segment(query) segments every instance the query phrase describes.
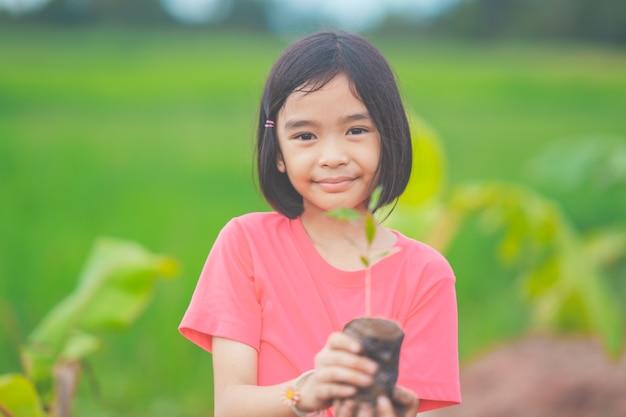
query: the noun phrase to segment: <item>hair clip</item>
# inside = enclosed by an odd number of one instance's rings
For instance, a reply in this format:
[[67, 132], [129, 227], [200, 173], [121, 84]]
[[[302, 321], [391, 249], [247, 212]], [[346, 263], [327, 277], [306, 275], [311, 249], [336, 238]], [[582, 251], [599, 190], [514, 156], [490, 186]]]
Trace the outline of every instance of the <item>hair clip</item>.
[[275, 126], [275, 122], [271, 120], [266, 120], [265, 125], [266, 128], [273, 128]]

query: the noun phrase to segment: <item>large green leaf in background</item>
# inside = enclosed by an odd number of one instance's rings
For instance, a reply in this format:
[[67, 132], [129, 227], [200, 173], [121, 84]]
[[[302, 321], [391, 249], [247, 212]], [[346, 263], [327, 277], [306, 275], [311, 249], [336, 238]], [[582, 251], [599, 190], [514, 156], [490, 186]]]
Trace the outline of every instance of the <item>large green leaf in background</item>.
[[443, 147], [435, 130], [416, 114], [410, 114], [409, 119], [413, 149], [413, 170], [406, 190], [399, 199], [399, 204], [404, 207], [419, 207], [441, 195], [445, 187], [447, 167]]
[[[439, 224], [438, 220], [441, 216], [444, 209], [442, 205], [447, 183], [447, 164], [445, 152], [441, 141], [436, 131], [415, 113], [409, 113], [409, 120], [412, 137], [413, 159], [413, 167], [410, 179], [404, 192], [400, 197], [388, 220], [391, 227], [395, 228], [412, 237], [424, 240], [432, 231], [434, 225]], [[430, 244], [436, 247], [437, 243], [431, 240]]]
[[172, 276], [178, 271], [176, 262], [168, 257], [151, 253], [136, 243], [109, 238], [100, 238], [96, 242], [83, 270], [80, 275], [77, 288], [48, 314], [32, 332], [22, 350], [23, 363], [28, 376], [32, 379], [46, 404], [51, 402], [54, 394], [53, 369], [61, 363], [71, 361], [79, 361], [98, 349], [101, 344], [95, 334], [104, 330], [127, 327], [138, 317], [151, 300], [156, 278]]
[[568, 214], [576, 224], [584, 229], [613, 227], [619, 224], [626, 227], [626, 152], [626, 142], [625, 138], [594, 135], [554, 140], [529, 161], [527, 168], [528, 176], [533, 186], [543, 193], [559, 200], [567, 210]]

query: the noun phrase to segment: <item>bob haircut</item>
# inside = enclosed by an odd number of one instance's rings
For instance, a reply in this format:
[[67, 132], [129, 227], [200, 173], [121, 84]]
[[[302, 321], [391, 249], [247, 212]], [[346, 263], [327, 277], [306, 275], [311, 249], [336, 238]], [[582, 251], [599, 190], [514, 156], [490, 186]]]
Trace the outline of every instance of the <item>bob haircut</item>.
[[350, 81], [356, 97], [360, 98], [368, 110], [381, 138], [381, 154], [377, 171], [378, 185], [382, 185], [383, 189], [376, 209], [396, 201], [406, 187], [411, 173], [412, 161], [411, 136], [406, 115], [394, 75], [387, 61], [373, 44], [359, 36], [341, 32], [322, 31], [305, 37], [289, 46], [274, 64], [266, 82], [261, 102], [258, 124], [256, 149], [257, 167], [261, 190], [268, 203], [277, 211], [290, 218], [297, 218], [303, 211], [302, 197], [292, 186], [286, 174], [277, 170], [277, 158], [280, 154], [275, 128], [265, 126], [267, 120], [275, 121], [288, 96], [295, 91], [313, 92], [320, 89], [339, 74], [344, 73]]

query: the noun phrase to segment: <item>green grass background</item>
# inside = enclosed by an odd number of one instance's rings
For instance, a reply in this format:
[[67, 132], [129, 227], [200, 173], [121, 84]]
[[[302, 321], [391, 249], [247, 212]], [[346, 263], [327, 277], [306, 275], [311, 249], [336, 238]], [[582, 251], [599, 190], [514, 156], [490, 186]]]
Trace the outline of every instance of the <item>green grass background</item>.
[[[153, 303], [133, 328], [106, 336], [106, 349], [88, 363], [75, 415], [104, 416], [176, 416], [209, 415], [212, 407], [210, 356], [178, 335], [177, 327], [217, 231], [233, 216], [267, 208], [255, 187], [252, 154], [257, 106], [265, 76], [275, 58], [291, 39], [249, 33], [182, 30], [54, 29], [28, 28], [0, 29], [0, 322], [0, 373], [20, 371], [17, 346], [47, 311], [71, 291], [95, 236], [105, 235], [134, 240], [157, 252], [174, 255], [184, 268], [176, 281], [160, 283]], [[441, 135], [447, 152], [450, 183], [478, 179], [525, 180], [525, 163], [548, 143], [558, 139], [595, 135], [626, 137], [626, 51], [602, 46], [507, 43], [468, 43], [462, 41], [372, 37], [396, 70], [407, 107], [430, 123]], [[518, 334], [524, 326], [523, 309], [498, 267], [490, 261], [489, 244], [475, 245], [471, 228], [447, 255], [458, 274], [461, 355], [464, 361], [498, 340]], [[494, 311], [489, 323], [477, 323], [475, 311], [486, 306]]]

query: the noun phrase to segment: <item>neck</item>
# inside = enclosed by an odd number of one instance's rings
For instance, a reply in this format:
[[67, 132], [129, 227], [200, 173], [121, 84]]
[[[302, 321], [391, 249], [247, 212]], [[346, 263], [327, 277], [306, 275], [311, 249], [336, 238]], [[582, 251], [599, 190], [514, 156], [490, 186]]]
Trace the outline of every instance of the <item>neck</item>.
[[397, 239], [395, 235], [383, 226], [378, 225], [374, 241], [368, 251], [363, 221], [357, 221], [353, 222], [340, 220], [328, 216], [323, 212], [313, 212], [305, 210], [301, 216], [302, 224], [310, 239], [320, 255], [329, 263], [341, 269], [350, 270], [362, 269], [361, 255], [369, 256], [391, 250]]
[[302, 223], [312, 241], [316, 244], [324, 244], [324, 242], [351, 241], [358, 244], [365, 243], [365, 238], [363, 221], [346, 221], [337, 219], [327, 215], [325, 212], [314, 212], [306, 210], [301, 215]]

